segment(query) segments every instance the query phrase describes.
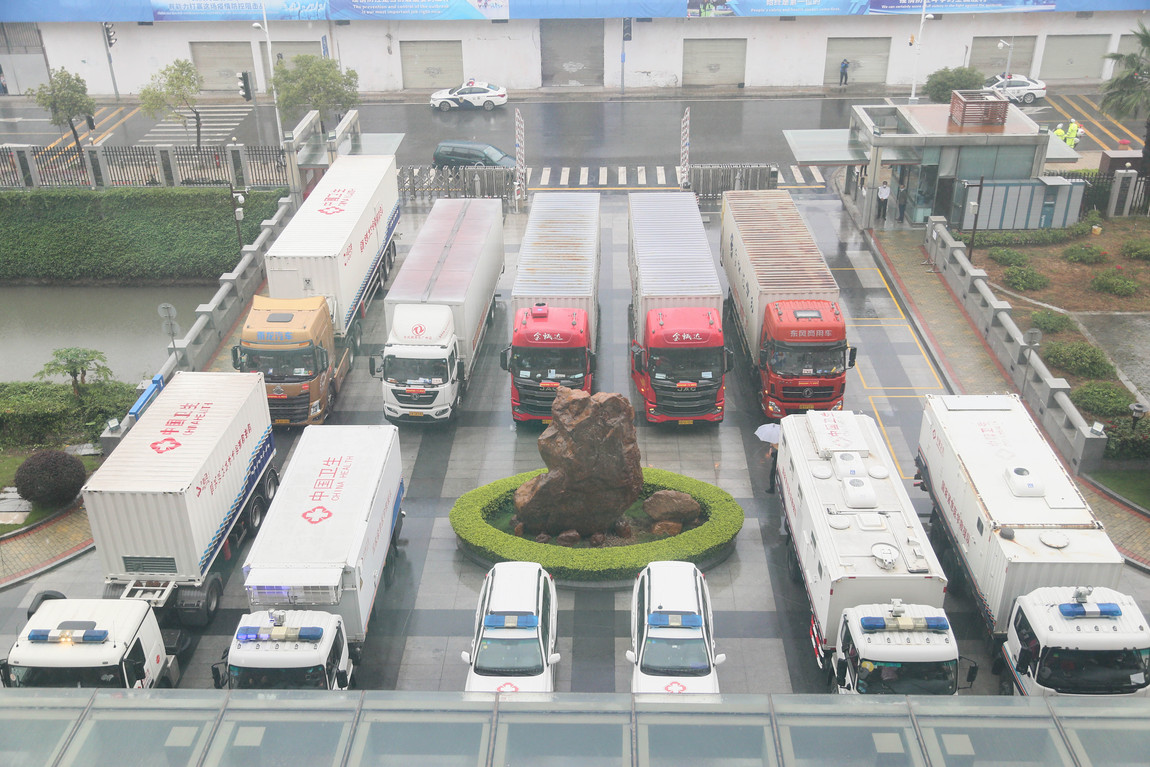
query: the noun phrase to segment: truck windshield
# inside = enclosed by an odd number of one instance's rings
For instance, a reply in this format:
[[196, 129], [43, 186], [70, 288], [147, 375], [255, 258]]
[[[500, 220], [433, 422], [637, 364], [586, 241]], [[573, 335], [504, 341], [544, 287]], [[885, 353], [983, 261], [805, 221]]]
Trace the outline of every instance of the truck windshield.
[[474, 671], [478, 674], [486, 676], [534, 676], [543, 673], [543, 661], [541, 645], [537, 636], [522, 638], [494, 638], [484, 637], [480, 642], [474, 665]]
[[301, 348], [268, 350], [241, 348], [241, 372], [263, 372], [266, 382], [277, 383], [310, 380], [316, 376], [317, 367], [316, 363], [315, 346]]
[[702, 637], [692, 638], [662, 638], [648, 636], [644, 644], [640, 665], [641, 673], [657, 676], [705, 676], [710, 673], [711, 666], [705, 642]]
[[229, 685], [231, 689], [328, 689], [324, 665], [318, 665], [294, 668], [249, 668], [229, 665]]
[[586, 348], [546, 348], [514, 347], [511, 362], [511, 372], [515, 379], [538, 380], [582, 380], [586, 370]]
[[406, 358], [388, 354], [384, 359], [384, 377], [388, 383], [399, 384], [443, 385], [447, 380], [448, 366], [445, 358], [432, 359]]
[[784, 377], [799, 376], [825, 376], [842, 374], [846, 369], [846, 344], [837, 344], [833, 346], [817, 345], [773, 343], [762, 352], [762, 361], [776, 374]]
[[675, 381], [689, 380], [694, 381], [706, 380], [718, 382], [723, 374], [724, 353], [722, 347], [672, 348], [652, 348], [649, 353], [649, 371], [652, 380]]
[[859, 676], [856, 687], [859, 694], [898, 694], [951, 695], [957, 692], [957, 674], [958, 660], [926, 662], [892, 662], [863, 660], [859, 666]]
[[69, 687], [92, 688], [126, 688], [122, 669], [118, 666], [80, 667], [35, 667], [11, 665], [9, 671], [8, 687], [33, 687], [56, 688]]
[[1131, 693], [1150, 685], [1150, 649], [1095, 650], [1072, 650], [1056, 648], [1049, 648], [1043, 652], [1037, 674], [1037, 682], [1063, 694], [1114, 694]]

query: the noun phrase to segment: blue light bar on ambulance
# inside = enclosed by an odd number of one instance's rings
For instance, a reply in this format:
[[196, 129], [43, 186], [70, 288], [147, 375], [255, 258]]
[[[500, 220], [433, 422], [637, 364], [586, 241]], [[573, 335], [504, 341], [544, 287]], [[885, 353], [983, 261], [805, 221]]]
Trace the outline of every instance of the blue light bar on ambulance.
[[28, 635], [28, 640], [32, 642], [77, 643], [101, 643], [107, 640], [109, 632], [105, 630], [90, 629], [86, 630], [67, 630], [31, 629]]
[[237, 642], [283, 641], [320, 642], [323, 636], [323, 628], [316, 626], [306, 626], [297, 628], [278, 626], [242, 626], [237, 630], [236, 637]]
[[1121, 617], [1122, 613], [1120, 606], [1115, 603], [1063, 603], [1058, 606], [1062, 617], [1069, 618], [1099, 617], [1112, 618]]
[[931, 631], [944, 632], [950, 629], [947, 617], [928, 617], [924, 618], [867, 616], [860, 619], [861, 628], [865, 632], [890, 631]]
[[647, 620], [648, 626], [654, 627], [675, 628], [701, 628], [702, 624], [702, 619], [700, 615], [696, 614], [680, 614], [658, 613], [650, 613]]
[[538, 627], [539, 621], [537, 616], [533, 615], [521, 615], [494, 614], [485, 616], [484, 621], [484, 627], [493, 629], [504, 628], [512, 629], [516, 628], [525, 629], [533, 629]]

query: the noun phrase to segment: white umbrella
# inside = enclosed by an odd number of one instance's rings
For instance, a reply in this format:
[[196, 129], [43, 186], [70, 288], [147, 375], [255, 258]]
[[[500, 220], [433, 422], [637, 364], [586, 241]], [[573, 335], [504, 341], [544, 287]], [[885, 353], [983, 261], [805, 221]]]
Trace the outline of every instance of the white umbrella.
[[780, 423], [766, 423], [760, 426], [755, 430], [754, 434], [760, 441], [775, 444], [779, 442], [781, 430]]

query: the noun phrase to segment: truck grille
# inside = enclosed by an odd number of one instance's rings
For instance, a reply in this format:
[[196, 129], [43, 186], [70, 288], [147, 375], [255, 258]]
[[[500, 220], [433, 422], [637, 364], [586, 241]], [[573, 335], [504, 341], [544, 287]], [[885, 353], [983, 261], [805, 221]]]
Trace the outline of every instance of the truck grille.
[[698, 416], [714, 412], [719, 383], [699, 383], [697, 387], [681, 389], [674, 384], [652, 383], [656, 394], [655, 407], [656, 414], [669, 416], [682, 417]]
[[268, 400], [270, 415], [273, 423], [279, 420], [287, 420], [294, 423], [306, 421], [308, 417], [311, 403], [309, 395], [303, 395], [285, 398], [274, 398]]
[[405, 406], [420, 407], [431, 407], [435, 402], [437, 395], [437, 391], [433, 390], [427, 391], [423, 393], [409, 393], [401, 389], [393, 389], [392, 391], [398, 403]]
[[177, 573], [176, 561], [171, 557], [123, 556], [123, 563], [126, 572], [135, 573], [158, 573], [173, 574]]
[[781, 398], [786, 402], [807, 402], [828, 401], [835, 398], [835, 386], [782, 386]]
[[550, 416], [551, 408], [557, 393], [557, 388], [542, 389], [537, 382], [524, 380], [515, 382], [519, 392], [520, 409], [524, 414], [536, 416]]

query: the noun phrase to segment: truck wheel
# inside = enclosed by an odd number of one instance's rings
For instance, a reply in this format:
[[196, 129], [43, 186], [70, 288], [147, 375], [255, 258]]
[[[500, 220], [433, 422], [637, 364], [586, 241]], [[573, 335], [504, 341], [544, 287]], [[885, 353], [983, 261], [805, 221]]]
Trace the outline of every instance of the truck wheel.
[[269, 504], [273, 500], [278, 489], [279, 483], [278, 474], [274, 468], [269, 468], [266, 474], [264, 484], [264, 496], [267, 500]]
[[219, 608], [222, 595], [222, 580], [217, 576], [210, 576], [206, 586], [206, 595], [204, 605], [207, 618], [205, 625], [210, 624], [217, 613]]
[[793, 545], [789, 545], [787, 552], [787, 560], [788, 572], [792, 582], [797, 584], [802, 583], [802, 573]]
[[393, 240], [389, 245], [385, 256], [389, 272], [394, 266], [396, 255], [396, 244]]
[[257, 494], [252, 500], [248, 512], [248, 524], [249, 532], [254, 533], [258, 531], [264, 519], [267, 509], [267, 503], [263, 497]]
[[105, 585], [102, 598], [107, 599], [119, 599], [125, 590], [125, 585], [116, 583], [117, 584], [107, 584]]
[[361, 354], [362, 344], [362, 328], [360, 323], [357, 319], [353, 324], [350, 331], [348, 347], [350, 351], [349, 358], [349, 365], [353, 364], [356, 358]]

